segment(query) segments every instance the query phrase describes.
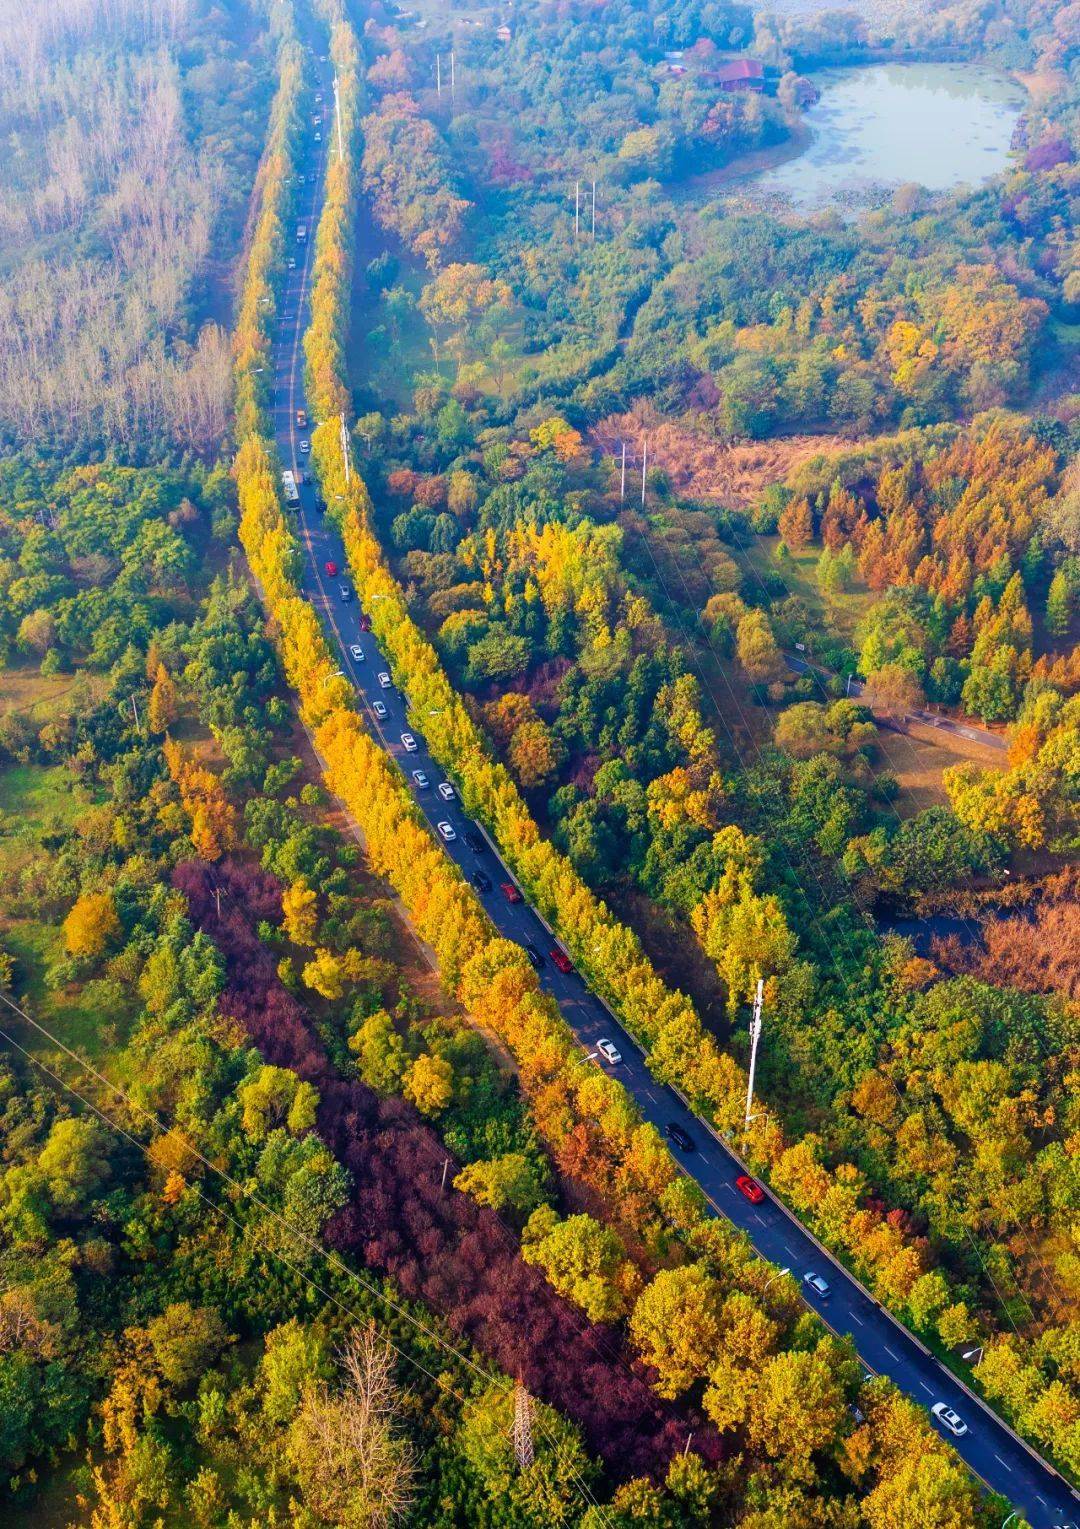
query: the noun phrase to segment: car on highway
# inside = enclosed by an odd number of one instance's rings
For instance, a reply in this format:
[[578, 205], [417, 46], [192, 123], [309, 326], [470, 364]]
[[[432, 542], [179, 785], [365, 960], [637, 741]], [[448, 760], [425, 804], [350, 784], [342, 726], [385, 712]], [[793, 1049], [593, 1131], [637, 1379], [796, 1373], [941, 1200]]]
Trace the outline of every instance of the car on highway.
[[672, 1141], [684, 1152], [691, 1152], [695, 1150], [695, 1145], [691, 1136], [680, 1123], [672, 1121], [667, 1123], [664, 1128], [664, 1133], [667, 1138]]
[[803, 1276], [803, 1283], [823, 1299], [828, 1297], [830, 1293], [830, 1287], [827, 1281], [819, 1274], [813, 1271], [807, 1271]]
[[937, 1402], [931, 1406], [930, 1411], [938, 1422], [955, 1437], [961, 1437], [968, 1433], [968, 1427], [954, 1410], [943, 1402]]
[[338, 567], [335, 561], [327, 560], [324, 565], [327, 575], [334, 578], [338, 572]]
[[352, 601], [353, 597], [353, 591], [350, 586], [343, 584], [339, 586], [339, 593], [342, 603], [348, 603]]
[[372, 704], [372, 709], [376, 717], [381, 720], [386, 720], [388, 713], [385, 704], [380, 700], [375, 700]]
[[308, 454], [310, 451], [310, 441], [305, 438], [300, 440], [298, 448], [301, 454]]
[[296, 423], [297, 427], [302, 428], [306, 427], [308, 422], [306, 411], [302, 408], [298, 408], [296, 412]]
[[359, 644], [350, 644], [349, 651], [351, 656], [354, 661], [358, 663], [364, 661], [364, 651]]
[[359, 618], [359, 624], [361, 632], [371, 632], [372, 628], [372, 623], [370, 615], [362, 613]]
[[568, 975], [574, 973], [574, 968], [570, 959], [566, 953], [557, 947], [552, 947], [549, 953], [553, 963], [560, 972]]
[[481, 835], [472, 830], [466, 830], [463, 835], [466, 845], [475, 853], [479, 854], [486, 852], [487, 846]]
[[296, 262], [295, 257], [289, 256], [287, 263], [287, 268], [290, 270], [295, 270], [296, 266]]
[[316, 104], [321, 104], [323, 100], [323, 96], [322, 92], [315, 92], [314, 99]]
[[511, 904], [517, 904], [523, 902], [523, 897], [518, 887], [513, 882], [505, 882], [500, 884], [500, 888], [507, 902]]
[[765, 1194], [761, 1186], [753, 1179], [747, 1175], [743, 1174], [736, 1178], [735, 1183], [737, 1188], [747, 1200], [756, 1205], [763, 1203], [765, 1199]]
[[535, 969], [539, 971], [544, 967], [544, 960], [539, 950], [534, 943], [530, 941], [525, 941], [523, 947], [529, 960]]
[[598, 1041], [596, 1047], [597, 1051], [611, 1066], [620, 1063], [622, 1059], [621, 1054], [612, 1041], [605, 1038]]
[[429, 779], [423, 770], [413, 770], [411, 776], [415, 788], [420, 790], [427, 789], [429, 785]]
[[380, 671], [377, 676], [378, 683], [382, 689], [390, 689], [392, 684], [391, 676], [386, 671]]
[[456, 832], [449, 822], [442, 820], [437, 823], [437, 829], [444, 841], [449, 842], [456, 840], [457, 836]]
[[445, 801], [452, 801], [455, 797], [455, 793], [451, 784], [446, 781], [442, 781], [437, 787], [438, 796]]
[[402, 745], [406, 752], [417, 752], [417, 743], [415, 738], [410, 732], [403, 732], [400, 736]]
[[469, 879], [472, 885], [479, 891], [484, 893], [489, 892], [492, 888], [492, 883], [490, 879], [483, 871], [475, 870], [470, 874]]

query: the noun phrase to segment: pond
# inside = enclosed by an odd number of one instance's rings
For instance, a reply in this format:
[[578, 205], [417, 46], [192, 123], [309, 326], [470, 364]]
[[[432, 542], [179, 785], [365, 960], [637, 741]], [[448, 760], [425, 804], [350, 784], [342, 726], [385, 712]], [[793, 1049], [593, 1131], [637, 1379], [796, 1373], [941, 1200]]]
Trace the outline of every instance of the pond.
[[1012, 78], [972, 65], [927, 63], [923, 64], [885, 64], [823, 70], [811, 76], [822, 97], [803, 114], [807, 135], [803, 145], [777, 153], [777, 163], [746, 166], [741, 174], [737, 163], [709, 186], [701, 184], [712, 177], [697, 177], [696, 194], [725, 187], [767, 202], [786, 202], [804, 213], [830, 206], [854, 207], [874, 201], [901, 184], [914, 183], [936, 192], [962, 184], [976, 185], [1007, 167], [1014, 131], [1026, 98], [1023, 90]]

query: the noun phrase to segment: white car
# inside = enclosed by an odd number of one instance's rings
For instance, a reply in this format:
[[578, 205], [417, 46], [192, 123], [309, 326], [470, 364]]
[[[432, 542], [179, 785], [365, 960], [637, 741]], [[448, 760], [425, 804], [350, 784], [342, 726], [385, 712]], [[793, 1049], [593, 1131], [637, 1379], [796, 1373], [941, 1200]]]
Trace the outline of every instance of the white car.
[[388, 715], [386, 705], [379, 700], [375, 700], [372, 704], [372, 709], [376, 717], [383, 721]]
[[811, 1289], [821, 1298], [826, 1298], [830, 1292], [830, 1287], [827, 1281], [820, 1275], [812, 1271], [807, 1271], [803, 1276], [803, 1283]]
[[956, 1412], [943, 1402], [936, 1402], [930, 1409], [932, 1414], [941, 1425], [956, 1437], [960, 1437], [968, 1433], [968, 1428]]
[[310, 441], [306, 439], [302, 439], [299, 443], [299, 450], [302, 454], [306, 454], [310, 452]]
[[603, 1058], [612, 1065], [616, 1065], [622, 1061], [621, 1054], [616, 1047], [613, 1042], [608, 1039], [602, 1039], [597, 1042], [597, 1050]]
[[445, 801], [452, 801], [455, 797], [455, 793], [453, 788], [448, 782], [444, 781], [437, 786], [438, 795]]
[[351, 644], [349, 650], [354, 661], [359, 663], [364, 661], [364, 652], [362, 648], [359, 644]]
[[294, 257], [289, 257], [287, 263], [287, 268], [290, 270], [294, 270], [296, 267], [296, 261]]
[[417, 749], [417, 744], [414, 736], [408, 732], [400, 734], [402, 745], [406, 752], [415, 752]]
[[444, 820], [437, 823], [437, 829], [444, 841], [449, 842], [456, 840], [457, 837], [456, 832], [449, 822]]
[[414, 770], [411, 777], [415, 787], [420, 790], [426, 789], [429, 785], [429, 780], [425, 772], [421, 770]]
[[392, 682], [390, 675], [384, 671], [379, 673], [377, 677], [380, 687], [384, 689], [390, 689]]
[[314, 135], [314, 140], [317, 144], [322, 142], [322, 136], [320, 131], [316, 131]]

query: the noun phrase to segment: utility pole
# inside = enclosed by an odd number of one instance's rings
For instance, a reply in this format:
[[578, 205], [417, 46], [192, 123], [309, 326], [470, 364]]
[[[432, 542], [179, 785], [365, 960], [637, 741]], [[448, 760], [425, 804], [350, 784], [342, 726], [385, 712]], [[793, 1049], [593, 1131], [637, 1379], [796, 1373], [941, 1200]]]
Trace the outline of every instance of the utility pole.
[[596, 228], [596, 183], [594, 178], [592, 184], [592, 206], [591, 239], [595, 244]]
[[533, 1464], [534, 1456], [532, 1429], [532, 1412], [531, 1397], [519, 1379], [515, 1387], [514, 1418], [512, 1430], [512, 1439], [516, 1463], [520, 1471], [526, 1470]]
[[341, 444], [343, 457], [346, 487], [350, 486], [351, 480], [351, 467], [348, 431], [346, 425], [344, 411], [339, 416], [340, 422]]
[[641, 503], [644, 511], [646, 496], [646, 479], [647, 457], [647, 438], [643, 436], [642, 443], [642, 469], [641, 492]]
[[333, 81], [333, 87], [338, 140], [338, 158], [340, 164], [343, 160], [343, 135], [340, 104], [339, 82], [336, 72]]
[[622, 443], [621, 460], [621, 472], [620, 503], [625, 502], [626, 478], [626, 443], [624, 439]]
[[752, 1114], [752, 1104], [757, 1055], [762, 1026], [763, 980], [758, 979], [751, 1030], [751, 1051], [745, 1117], [745, 1129], [749, 1130]]
[[575, 244], [579, 243], [580, 223], [580, 180], [575, 182]]

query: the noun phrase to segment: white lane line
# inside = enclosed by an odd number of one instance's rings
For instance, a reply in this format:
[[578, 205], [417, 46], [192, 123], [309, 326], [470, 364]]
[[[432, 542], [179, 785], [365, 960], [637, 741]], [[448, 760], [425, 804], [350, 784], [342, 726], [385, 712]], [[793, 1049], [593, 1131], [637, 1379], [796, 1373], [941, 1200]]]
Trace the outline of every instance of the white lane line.
[[926, 1383], [919, 1379], [918, 1383], [923, 1390], [932, 1395], [933, 1393], [932, 1389]]
[[861, 1326], [865, 1325], [862, 1319], [853, 1311], [850, 1314], [853, 1320]]
[[722, 1183], [722, 1187], [727, 1190], [733, 1194], [735, 1193], [733, 1186], [726, 1182]]
[[764, 1219], [759, 1213], [755, 1212], [754, 1215], [754, 1219], [761, 1225], [765, 1227], [766, 1223]]
[[790, 1257], [796, 1257], [795, 1252], [786, 1242], [782, 1244]]
[[1044, 1500], [1041, 1495], [1036, 1493], [1036, 1498], [1045, 1508], [1046, 1504], [1045, 1498]]
[[994, 1457], [1005, 1469], [1011, 1473], [1012, 1467], [994, 1452]]
[[885, 1351], [894, 1361], [898, 1363], [900, 1362], [899, 1358], [887, 1345], [883, 1345]]

